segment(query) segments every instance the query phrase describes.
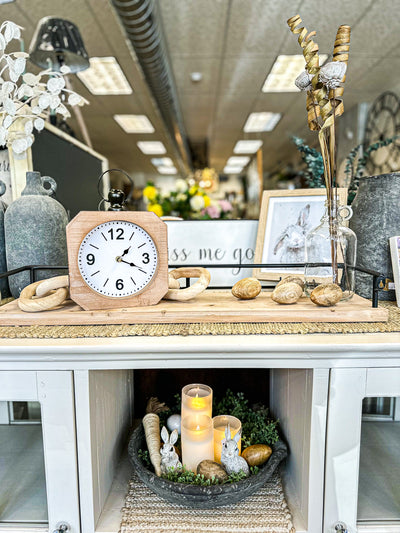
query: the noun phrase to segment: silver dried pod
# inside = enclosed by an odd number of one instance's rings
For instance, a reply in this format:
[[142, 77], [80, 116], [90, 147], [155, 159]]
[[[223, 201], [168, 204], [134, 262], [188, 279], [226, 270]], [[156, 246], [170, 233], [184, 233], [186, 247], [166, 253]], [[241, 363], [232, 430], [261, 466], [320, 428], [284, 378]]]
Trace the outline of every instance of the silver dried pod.
[[297, 77], [295, 81], [295, 85], [301, 90], [304, 91], [308, 91], [312, 89], [312, 85], [311, 81], [313, 76], [310, 74], [305, 70]]
[[337, 62], [329, 62], [320, 68], [319, 77], [319, 81], [325, 85], [329, 89], [335, 89], [341, 86], [341, 82], [346, 72], [347, 66], [346, 62], [335, 61]]

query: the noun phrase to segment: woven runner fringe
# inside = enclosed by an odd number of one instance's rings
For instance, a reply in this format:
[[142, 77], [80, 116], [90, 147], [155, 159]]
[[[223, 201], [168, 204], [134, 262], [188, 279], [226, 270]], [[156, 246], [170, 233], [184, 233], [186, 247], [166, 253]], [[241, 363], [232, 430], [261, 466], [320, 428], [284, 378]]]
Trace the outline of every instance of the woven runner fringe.
[[295, 533], [291, 515], [284, 494], [280, 477], [277, 473], [258, 491], [253, 495], [236, 504], [213, 509], [194, 509], [169, 503], [152, 492], [134, 474], [129, 483], [129, 488], [122, 514], [120, 533]]
[[153, 336], [157, 337], [177, 335], [183, 336], [220, 335], [263, 335], [270, 334], [274, 335], [293, 334], [317, 334], [321, 333], [334, 334], [378, 333], [391, 332], [400, 332], [400, 310], [393, 302], [383, 302], [379, 305], [389, 309], [389, 322], [331, 323], [245, 323], [206, 323], [172, 324], [117, 325], [77, 326], [66, 325], [62, 326], [0, 326], [0, 338], [18, 339], [16, 338], [37, 339], [86, 338], [110, 338], [140, 336]]

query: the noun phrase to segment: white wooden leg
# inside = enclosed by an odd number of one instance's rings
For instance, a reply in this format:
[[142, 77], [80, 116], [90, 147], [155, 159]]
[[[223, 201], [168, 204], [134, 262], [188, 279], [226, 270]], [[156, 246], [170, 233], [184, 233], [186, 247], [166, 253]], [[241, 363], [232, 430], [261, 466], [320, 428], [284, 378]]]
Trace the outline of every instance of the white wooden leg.
[[335, 369], [331, 370], [326, 448], [325, 497], [324, 520], [323, 533], [331, 533], [333, 525], [338, 521], [342, 521], [347, 525], [349, 533], [356, 532], [359, 470], [362, 402], [366, 392], [366, 369], [353, 369]]
[[38, 399], [41, 405], [44, 453], [45, 461], [47, 498], [48, 504], [49, 532], [55, 530], [59, 522], [67, 522], [70, 527], [70, 533], [80, 533], [80, 516], [78, 490], [76, 440], [74, 399], [72, 372], [46, 371], [37, 373], [37, 379]]

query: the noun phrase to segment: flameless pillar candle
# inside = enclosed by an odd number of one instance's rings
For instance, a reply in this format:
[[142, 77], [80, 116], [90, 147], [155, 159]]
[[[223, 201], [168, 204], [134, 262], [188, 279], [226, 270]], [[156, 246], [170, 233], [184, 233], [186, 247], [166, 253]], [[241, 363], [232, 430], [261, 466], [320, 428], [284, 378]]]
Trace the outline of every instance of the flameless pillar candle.
[[185, 386], [182, 390], [181, 413], [182, 421], [186, 416], [193, 415], [204, 415], [212, 418], [212, 390], [209, 386], [201, 384], [191, 384]]
[[[241, 424], [240, 420], [235, 417], [228, 415], [221, 415], [213, 418], [214, 444], [214, 460], [220, 464], [221, 460], [222, 440], [225, 439], [225, 429], [229, 423], [230, 428], [231, 438], [239, 431], [241, 431]], [[239, 456], [241, 452], [241, 438], [238, 443]]]
[[182, 462], [186, 469], [196, 473], [197, 465], [202, 461], [206, 459], [210, 460], [214, 460], [214, 446], [213, 425], [211, 417], [203, 415], [189, 415], [182, 419], [181, 432]]

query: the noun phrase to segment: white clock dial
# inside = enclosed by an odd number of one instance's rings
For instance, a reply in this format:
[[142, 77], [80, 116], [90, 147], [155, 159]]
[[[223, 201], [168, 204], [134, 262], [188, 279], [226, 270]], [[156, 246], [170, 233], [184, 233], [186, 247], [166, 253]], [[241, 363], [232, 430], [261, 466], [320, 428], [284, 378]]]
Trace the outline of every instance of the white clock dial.
[[78, 267], [82, 277], [88, 286], [99, 294], [114, 298], [123, 298], [139, 293], [148, 286], [157, 271], [158, 263], [158, 255], [156, 246], [150, 235], [142, 228], [136, 224], [125, 221], [114, 220], [99, 225], [92, 229], [84, 238], [79, 248], [78, 257]]

